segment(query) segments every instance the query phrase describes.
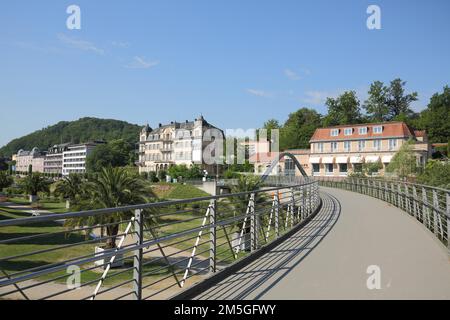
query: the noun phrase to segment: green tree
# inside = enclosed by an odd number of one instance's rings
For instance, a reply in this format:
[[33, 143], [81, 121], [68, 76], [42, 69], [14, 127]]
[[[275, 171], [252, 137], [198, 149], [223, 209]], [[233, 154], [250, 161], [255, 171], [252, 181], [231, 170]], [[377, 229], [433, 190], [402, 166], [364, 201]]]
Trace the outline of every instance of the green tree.
[[110, 141], [109, 143], [97, 146], [93, 151], [87, 158], [87, 168], [89, 172], [100, 172], [104, 168], [109, 166], [114, 167], [121, 167], [129, 165], [133, 160], [134, 149], [132, 144], [122, 139]]
[[335, 99], [333, 98], [327, 98], [326, 104], [328, 107], [328, 113], [324, 120], [325, 126], [330, 126], [352, 124], [356, 124], [361, 122], [361, 115], [360, 102], [356, 95], [356, 91], [347, 91]]
[[167, 174], [168, 173], [164, 170], [159, 170], [157, 174], [158, 179], [161, 181], [165, 181]]
[[404, 143], [398, 152], [394, 156], [389, 164], [386, 168], [387, 172], [395, 173], [398, 177], [404, 179], [412, 175], [417, 174], [418, 170], [416, 157], [413, 151], [413, 141], [409, 141]]
[[364, 163], [362, 169], [363, 172], [361, 173], [356, 173], [352, 176], [360, 176], [358, 175], [367, 176], [372, 176], [377, 173], [383, 168], [383, 166], [380, 160], [376, 162], [372, 162]]
[[60, 196], [68, 200], [69, 204], [74, 204], [84, 195], [86, 186], [86, 182], [84, 181], [82, 176], [78, 174], [71, 174], [65, 177], [61, 181], [57, 182], [54, 192], [55, 196]]
[[450, 140], [450, 87], [445, 86], [442, 93], [436, 93], [432, 96], [426, 109], [422, 111], [417, 122], [417, 127], [426, 130], [430, 141], [432, 143], [446, 142]]
[[20, 180], [19, 185], [21, 189], [25, 191], [25, 193], [30, 195], [31, 202], [33, 201], [40, 191], [41, 192], [49, 194], [50, 190], [50, 186], [52, 182], [40, 173], [33, 173], [29, 175]]
[[390, 89], [382, 83], [384, 82], [376, 81], [371, 84], [369, 92], [368, 91], [369, 97], [365, 102], [363, 106], [368, 116], [370, 121], [375, 122], [381, 122], [389, 120], [389, 111], [388, 100], [387, 96]]
[[[263, 128], [267, 130], [267, 139], [270, 140], [271, 138], [271, 134], [272, 130], [278, 129], [282, 128], [281, 127], [278, 121], [279, 120], [274, 119], [270, 119], [264, 123]], [[259, 130], [257, 133], [257, 137], [259, 137]]]
[[280, 131], [280, 150], [303, 148], [309, 148], [309, 140], [317, 128], [321, 126], [321, 115], [312, 109], [302, 108], [291, 114]]
[[97, 140], [109, 141], [122, 139], [134, 145], [141, 129], [140, 126], [121, 121], [109, 119], [101, 119], [86, 117], [78, 120], [69, 122], [63, 121], [56, 124], [34, 132], [26, 136], [15, 139], [0, 149], [0, 154], [9, 157], [21, 149], [30, 150], [34, 147], [44, 150], [51, 146], [58, 144], [62, 142], [81, 143]]
[[448, 189], [450, 188], [450, 162], [446, 161], [429, 160], [426, 165], [424, 171], [418, 177], [417, 181], [422, 184], [439, 187], [443, 188]]
[[159, 180], [157, 176], [156, 172], [152, 171], [150, 173], [149, 171], [148, 178], [149, 180], [154, 183], [159, 182]]
[[[150, 202], [153, 197], [150, 185], [143, 179], [136, 175], [131, 174], [122, 168], [103, 168], [99, 174], [91, 180], [87, 186], [87, 191], [89, 195], [89, 201], [82, 204], [83, 208], [95, 209], [104, 208], [113, 208], [146, 203]], [[94, 226], [100, 224], [109, 224], [106, 227], [106, 233], [108, 237], [106, 244], [107, 248], [116, 248], [116, 240], [119, 230], [119, 226], [122, 221], [130, 219], [134, 216], [134, 210], [128, 210], [102, 216], [93, 216], [86, 218], [82, 217], [67, 220], [65, 225], [69, 227], [90, 226]], [[151, 212], [146, 212], [146, 223], [151, 224]]]
[[411, 116], [415, 113], [410, 108], [411, 103], [417, 100], [418, 96], [417, 92], [413, 92], [409, 94], [405, 94], [405, 88], [406, 82], [398, 78], [391, 82], [389, 87], [387, 90], [387, 105], [389, 109], [389, 118], [386, 120], [406, 120], [404, 119]]
[[0, 171], [0, 192], [5, 188], [6, 188], [10, 187], [13, 183], [14, 182], [13, 178], [9, 175], [8, 175], [6, 171]]
[[[244, 215], [246, 212], [248, 204], [250, 200], [251, 194], [248, 192], [260, 190], [261, 182], [260, 177], [256, 176], [248, 175], [242, 175], [238, 177], [237, 184], [230, 189], [233, 194], [241, 194], [232, 197], [231, 202], [233, 203], [234, 211], [234, 215], [237, 216]], [[262, 192], [254, 194], [256, 195], [254, 200], [256, 205], [265, 201], [266, 201], [266, 198]], [[238, 220], [233, 227], [239, 228], [238, 232], [242, 231], [242, 220]], [[250, 232], [250, 226], [248, 223], [244, 231], [244, 234]], [[261, 220], [261, 225], [264, 226], [265, 221], [263, 217]], [[242, 195], [241, 193], [248, 193]]]

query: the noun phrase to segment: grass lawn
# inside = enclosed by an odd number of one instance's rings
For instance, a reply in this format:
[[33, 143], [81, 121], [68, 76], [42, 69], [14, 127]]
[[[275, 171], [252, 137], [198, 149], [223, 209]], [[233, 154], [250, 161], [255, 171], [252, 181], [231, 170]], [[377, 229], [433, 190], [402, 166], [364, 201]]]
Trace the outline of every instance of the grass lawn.
[[187, 199], [201, 197], [206, 197], [210, 195], [194, 186], [190, 185], [176, 184], [161, 183], [153, 185], [153, 191], [158, 198], [163, 199]]
[[[0, 241], [35, 235], [47, 234], [48, 236], [26, 240], [28, 239], [20, 240], [0, 245], [0, 269], [6, 271], [10, 276], [15, 273], [24, 271], [26, 274], [28, 269], [47, 266], [46, 265], [62, 263], [66, 260], [86, 256], [92, 257], [94, 252], [95, 243], [83, 244], [86, 240], [85, 235], [78, 232], [55, 234], [50, 233], [66, 231], [66, 228], [55, 222], [47, 222], [32, 225], [14, 226], [4, 227], [0, 228]], [[127, 280], [132, 279], [133, 269], [125, 270], [133, 266], [133, 259], [130, 253], [124, 260], [125, 264], [123, 268], [112, 269], [109, 273], [104, 283], [105, 286], [117, 284]], [[144, 278], [144, 283], [153, 282], [172, 273], [161, 261], [151, 263], [143, 267], [145, 272], [155, 273]], [[102, 267], [90, 270], [94, 265], [92, 262], [81, 267], [82, 271], [81, 277], [82, 283], [99, 280], [103, 271]], [[29, 216], [29, 213], [14, 209], [0, 207], [0, 220], [5, 219], [12, 219]], [[64, 269], [57, 272], [40, 276], [35, 280], [51, 280], [57, 277], [62, 277], [54, 281], [58, 283], [65, 283], [68, 275]], [[4, 258], [46, 249], [56, 249], [54, 250], [33, 255], [11, 259], [1, 261]], [[75, 244], [80, 243], [80, 245], [63, 248], [57, 248], [61, 246]], [[178, 271], [175, 267], [173, 271]], [[0, 278], [5, 275], [1, 274]], [[131, 282], [128, 286], [132, 286]]]
[[[71, 211], [66, 209], [66, 204], [64, 200], [63, 202], [58, 199], [42, 199], [32, 205], [34, 209], [45, 210], [49, 211], [53, 213], [65, 213]], [[7, 201], [10, 202], [20, 205], [29, 206], [31, 206], [29, 200], [22, 197], [10, 197], [12, 198], [7, 198]], [[0, 202], [0, 206], [1, 208], [1, 204]]]

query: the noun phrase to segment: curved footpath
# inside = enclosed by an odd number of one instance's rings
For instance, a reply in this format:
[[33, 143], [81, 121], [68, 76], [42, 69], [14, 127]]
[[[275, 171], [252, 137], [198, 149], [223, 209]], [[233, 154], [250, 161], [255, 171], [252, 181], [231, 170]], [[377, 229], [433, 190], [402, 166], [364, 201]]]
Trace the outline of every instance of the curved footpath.
[[[195, 299], [435, 299], [450, 299], [450, 257], [446, 248], [424, 227], [406, 213], [380, 200], [352, 192], [335, 189], [322, 188], [323, 208], [310, 223], [287, 240], [246, 267], [200, 295]], [[372, 275], [367, 273], [368, 266], [380, 267], [380, 289], [369, 290], [367, 286], [368, 279]]]

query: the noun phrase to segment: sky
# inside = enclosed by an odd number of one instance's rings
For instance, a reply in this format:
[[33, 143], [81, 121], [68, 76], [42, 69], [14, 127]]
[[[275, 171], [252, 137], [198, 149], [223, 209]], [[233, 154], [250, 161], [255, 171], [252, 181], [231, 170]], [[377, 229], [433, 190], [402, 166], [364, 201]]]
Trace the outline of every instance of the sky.
[[[0, 146], [16, 138], [63, 120], [73, 120], [87, 116], [123, 120], [141, 125], [148, 123], [153, 127], [162, 122], [191, 120], [202, 114], [209, 122], [224, 129], [257, 128], [270, 118], [284, 122], [290, 113], [302, 107], [314, 108], [322, 114], [326, 112], [325, 97], [334, 97], [346, 90], [355, 90], [362, 101], [366, 98], [370, 83], [378, 79], [386, 83], [399, 77], [407, 81], [407, 91], [417, 91], [420, 99], [413, 105], [416, 111], [423, 109], [431, 96], [449, 84], [450, 62], [449, 20], [450, 1], [388, 0], [309, 1], [291, 0], [182, 0], [116, 1], [54, 0], [28, 1], [17, 0], [1, 3], [0, 10]], [[377, 4], [381, 10], [381, 30], [369, 30], [366, 26], [368, 5]], [[78, 5], [81, 10], [81, 30], [69, 30], [66, 25], [69, 5]]]

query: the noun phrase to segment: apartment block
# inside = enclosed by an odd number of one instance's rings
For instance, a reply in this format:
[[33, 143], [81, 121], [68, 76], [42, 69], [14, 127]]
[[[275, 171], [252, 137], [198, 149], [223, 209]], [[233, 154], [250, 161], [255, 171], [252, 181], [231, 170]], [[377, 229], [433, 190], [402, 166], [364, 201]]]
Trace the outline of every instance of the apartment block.
[[210, 139], [205, 139], [205, 133], [209, 132], [214, 136], [220, 133], [223, 137], [223, 131], [207, 122], [201, 115], [199, 118], [192, 121], [178, 122], [174, 122], [164, 125], [160, 124], [156, 129], [152, 129], [148, 125], [143, 128], [140, 134], [139, 151], [139, 159], [138, 163], [140, 173], [147, 172], [158, 172], [162, 170], [166, 171], [173, 165], [179, 165], [183, 164], [189, 166], [196, 164], [200, 166], [211, 174], [214, 174], [219, 168], [214, 165], [207, 165], [203, 160], [203, 153], [206, 147], [211, 143]]
[[86, 143], [81, 144], [69, 145], [66, 148], [63, 152], [62, 161], [62, 175], [65, 176], [72, 174], [82, 174], [86, 173], [86, 160], [90, 153], [100, 144], [104, 144], [106, 142], [98, 141]]
[[311, 167], [310, 175], [319, 176], [346, 176], [352, 172], [361, 172], [365, 163], [379, 163], [380, 167], [378, 172], [374, 173], [382, 175], [396, 153], [399, 151], [403, 144], [410, 140], [414, 142], [413, 147], [413, 151], [416, 156], [418, 165], [424, 165], [430, 156], [430, 148], [425, 131], [413, 131], [404, 122], [387, 122], [385, 123], [379, 123], [339, 126], [324, 128], [320, 128], [316, 130], [310, 141], [311, 149], [309, 160]]
[[[412, 147], [418, 166], [423, 166], [431, 156], [431, 148], [425, 131], [414, 131], [402, 122], [387, 122], [385, 123], [378, 123], [350, 125], [322, 128], [318, 128], [310, 139], [310, 149], [304, 150], [285, 150], [296, 158], [307, 174], [313, 176], [331, 176], [342, 177], [354, 172], [362, 172], [364, 164], [377, 163], [379, 168], [377, 173], [376, 169], [373, 175], [384, 175], [386, 168], [404, 143], [410, 140], [414, 142]], [[251, 162], [255, 164], [255, 174], [263, 174], [271, 164], [279, 155], [271, 153], [259, 153], [251, 157]], [[271, 175], [301, 175], [290, 157], [283, 157], [276, 168], [272, 170]]]
[[67, 151], [70, 144], [68, 143], [64, 144], [54, 145], [53, 147], [49, 148], [44, 160], [44, 173], [49, 174], [62, 175], [63, 171], [63, 155], [64, 151]]
[[44, 165], [45, 153], [40, 151], [36, 146], [31, 151], [27, 151], [22, 149], [17, 152], [18, 153], [11, 158], [16, 161], [15, 170], [17, 172], [24, 173], [28, 172], [31, 167], [32, 172], [44, 172]]

